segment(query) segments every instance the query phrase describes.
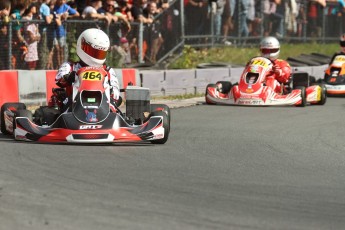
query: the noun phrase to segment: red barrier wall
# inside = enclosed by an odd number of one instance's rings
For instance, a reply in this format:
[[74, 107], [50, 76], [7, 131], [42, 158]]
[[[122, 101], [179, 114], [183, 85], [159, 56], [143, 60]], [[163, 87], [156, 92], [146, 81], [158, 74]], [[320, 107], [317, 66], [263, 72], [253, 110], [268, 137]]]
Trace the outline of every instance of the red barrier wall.
[[12, 71], [8, 70], [10, 71], [0, 71], [0, 83], [1, 81], [0, 88], [0, 105], [1, 105], [6, 102], [18, 102], [19, 98], [18, 87], [18, 75], [17, 71]]
[[[0, 90], [0, 106], [6, 102], [19, 102], [18, 75], [18, 71], [9, 70], [7, 71], [0, 71], [0, 83], [1, 81]], [[123, 88], [126, 88], [129, 83], [136, 85], [141, 85], [137, 80], [137, 69], [122, 69], [121, 72], [122, 75], [120, 81], [122, 80], [121, 84]], [[46, 101], [47, 104], [52, 94], [52, 88], [57, 87], [55, 83], [55, 77], [58, 70], [46, 70]], [[42, 70], [37, 70], [40, 71]]]
[[129, 83], [130, 83], [135, 86], [137, 86], [136, 77], [136, 71], [138, 70], [134, 69], [123, 69], [122, 72], [122, 78], [123, 88], [125, 89]]
[[57, 70], [47, 70], [46, 73], [46, 94], [47, 98], [46, 102], [48, 105], [48, 102], [52, 94], [52, 88], [56, 88], [58, 86], [55, 83], [55, 77], [57, 73]]

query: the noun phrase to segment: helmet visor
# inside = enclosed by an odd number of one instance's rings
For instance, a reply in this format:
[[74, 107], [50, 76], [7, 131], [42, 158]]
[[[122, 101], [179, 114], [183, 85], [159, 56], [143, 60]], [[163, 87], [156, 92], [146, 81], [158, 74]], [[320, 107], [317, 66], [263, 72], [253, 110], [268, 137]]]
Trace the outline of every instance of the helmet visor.
[[81, 49], [90, 56], [94, 58], [99, 59], [101, 60], [106, 58], [107, 52], [108, 51], [93, 48], [90, 44], [85, 41], [85, 39], [82, 39], [81, 44]]
[[268, 48], [263, 48], [261, 49], [260, 49], [262, 54], [268, 54], [275, 53], [279, 51], [279, 48], [270, 49]]
[[345, 47], [345, 41], [340, 41], [340, 45], [341, 47]]

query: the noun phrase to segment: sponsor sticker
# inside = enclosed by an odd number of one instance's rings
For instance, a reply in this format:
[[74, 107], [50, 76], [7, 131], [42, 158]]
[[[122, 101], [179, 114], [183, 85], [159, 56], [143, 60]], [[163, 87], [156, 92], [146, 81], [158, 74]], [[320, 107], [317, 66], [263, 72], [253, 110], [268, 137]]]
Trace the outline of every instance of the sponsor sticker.
[[336, 61], [345, 62], [345, 56], [343, 55], [339, 55], [335, 57], [334, 61]]
[[97, 110], [92, 111], [86, 110], [85, 111], [86, 117], [86, 121], [91, 122], [97, 122], [98, 120], [97, 116], [96, 113], [97, 115]]
[[269, 63], [267, 60], [260, 58], [255, 58], [254, 60], [253, 58], [250, 64], [251, 65], [256, 66], [254, 65], [258, 66], [262, 66], [266, 68], [268, 67]]
[[156, 140], [157, 139], [161, 139], [164, 138], [164, 134], [158, 134], [154, 136]]
[[341, 90], [343, 88], [339, 86], [328, 86], [327, 89], [337, 90]]
[[100, 72], [96, 71], [86, 71], [82, 73], [82, 78], [83, 80], [96, 81], [100, 81], [102, 80], [102, 76]]
[[260, 100], [240, 100], [238, 103], [238, 104], [243, 105], [260, 105], [262, 101]]
[[101, 129], [102, 127], [102, 125], [80, 125], [79, 128], [80, 130], [93, 129]]

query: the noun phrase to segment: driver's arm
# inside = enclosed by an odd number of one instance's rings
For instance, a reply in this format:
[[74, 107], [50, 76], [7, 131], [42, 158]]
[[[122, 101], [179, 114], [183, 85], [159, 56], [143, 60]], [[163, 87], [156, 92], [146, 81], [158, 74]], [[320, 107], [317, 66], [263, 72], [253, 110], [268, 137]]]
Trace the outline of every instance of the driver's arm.
[[115, 69], [110, 68], [107, 70], [109, 74], [108, 73], [109, 77], [109, 83], [112, 89], [112, 96], [114, 100], [118, 100], [120, 96], [120, 88], [119, 84], [118, 79], [114, 70]]
[[59, 67], [57, 74], [55, 78], [55, 83], [60, 87], [64, 88], [69, 85], [71, 85], [72, 81], [70, 81], [71, 79], [69, 78], [74, 76], [70, 76], [70, 74], [72, 71], [72, 67], [70, 63], [66, 62]]

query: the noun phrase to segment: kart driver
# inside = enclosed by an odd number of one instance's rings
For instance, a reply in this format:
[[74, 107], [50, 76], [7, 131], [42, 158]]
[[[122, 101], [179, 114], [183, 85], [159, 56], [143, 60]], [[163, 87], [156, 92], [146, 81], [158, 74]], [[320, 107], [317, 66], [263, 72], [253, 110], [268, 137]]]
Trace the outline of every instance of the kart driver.
[[280, 51], [280, 44], [278, 40], [274, 37], [264, 37], [260, 44], [260, 51], [262, 56], [271, 60], [273, 64], [273, 71], [272, 75], [279, 83], [276, 84], [275, 88], [275, 92], [280, 93], [287, 93], [287, 88], [282, 86], [289, 84], [288, 83], [290, 82], [291, 74], [291, 68], [288, 62], [284, 60], [280, 59], [278, 59]]
[[329, 63], [330, 66], [331, 64], [335, 58], [336, 56], [341, 55], [345, 55], [345, 34], [343, 34], [342, 36], [341, 34], [340, 41], [340, 52], [336, 52], [332, 57], [330, 62]]
[[99, 29], [91, 28], [92, 29], [87, 29], [81, 33], [77, 41], [77, 54], [81, 61], [75, 62], [65, 62], [59, 67], [58, 72], [55, 78], [55, 81], [58, 86], [62, 88], [66, 88], [66, 92], [67, 98], [63, 102], [61, 110], [62, 112], [66, 111], [69, 107], [71, 102], [72, 89], [72, 85], [76, 77], [77, 77], [76, 72], [81, 68], [86, 66], [99, 67], [103, 67], [107, 73], [108, 81], [110, 85], [111, 89], [111, 96], [116, 102], [121, 101], [118, 79], [115, 72], [112, 68], [105, 65], [106, 58], [107, 52], [110, 46], [110, 42], [109, 38], [106, 33]]

